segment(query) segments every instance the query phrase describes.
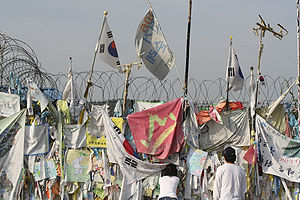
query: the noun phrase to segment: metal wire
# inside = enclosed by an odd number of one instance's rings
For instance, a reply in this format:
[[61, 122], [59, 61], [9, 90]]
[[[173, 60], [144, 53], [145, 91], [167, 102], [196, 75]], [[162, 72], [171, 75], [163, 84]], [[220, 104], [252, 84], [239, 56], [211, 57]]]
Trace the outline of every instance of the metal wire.
[[[33, 79], [49, 98], [53, 99], [61, 98], [61, 93], [67, 81], [67, 74], [51, 74], [42, 69], [37, 57], [32, 48], [24, 42], [0, 33], [0, 86], [4, 88], [9, 86], [9, 76], [12, 71], [14, 76], [19, 78], [22, 88], [26, 88], [26, 78]], [[161, 81], [155, 78], [151, 78], [143, 76], [135, 77], [133, 75], [129, 80], [128, 99], [150, 101], [170, 101], [183, 95], [183, 86], [182, 81], [178, 78], [171, 80], [165, 80]], [[88, 102], [102, 102], [111, 100], [122, 99], [124, 93], [125, 79], [124, 75], [114, 71], [105, 72], [95, 71], [92, 78], [93, 85], [90, 90], [88, 98]], [[220, 77], [215, 80], [199, 80], [190, 76], [188, 84], [188, 99], [195, 102], [204, 107], [210, 105], [215, 104], [226, 98], [226, 81]], [[260, 85], [258, 100], [259, 104], [268, 106], [273, 101], [277, 99], [292, 83], [296, 79], [292, 77], [287, 78], [281, 77], [274, 78], [269, 75], [264, 76], [265, 81], [265, 85]], [[229, 92], [229, 101], [240, 101], [246, 105], [249, 104], [250, 99], [249, 88], [249, 84], [250, 76], [245, 78], [245, 82], [243, 90], [238, 92]], [[74, 83], [78, 90], [79, 94], [83, 94], [86, 87], [90, 71], [83, 71], [81, 72], [74, 72], [73, 77]], [[284, 101], [291, 102], [296, 108], [297, 104], [297, 89], [295, 86], [287, 96]]]

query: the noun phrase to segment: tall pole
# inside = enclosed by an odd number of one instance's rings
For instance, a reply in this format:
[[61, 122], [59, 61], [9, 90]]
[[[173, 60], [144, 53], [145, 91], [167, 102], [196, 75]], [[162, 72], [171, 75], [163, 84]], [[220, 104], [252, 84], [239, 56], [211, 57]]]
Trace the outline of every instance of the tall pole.
[[[300, 128], [300, 38], [299, 34], [300, 30], [299, 25], [299, 0], [297, 0], [297, 57], [298, 73], [298, 125]], [[299, 138], [299, 133], [297, 133], [298, 135]]]
[[189, 56], [190, 42], [190, 38], [191, 22], [191, 18], [192, 4], [192, 0], [189, 0], [189, 5], [188, 22], [187, 35], [186, 52], [186, 60], [185, 75], [185, 79], [184, 92], [184, 96], [187, 97], [188, 83], [188, 79], [189, 63]]
[[227, 73], [227, 84], [226, 95], [227, 93], [226, 98], [226, 111], [230, 110], [229, 109], [229, 84], [230, 86], [229, 81], [229, 68], [231, 67], [232, 61], [232, 36], [230, 36], [230, 45], [229, 56], [228, 60]]
[[130, 63], [126, 68], [126, 74], [125, 85], [124, 92], [123, 107], [123, 116], [125, 117], [126, 108], [126, 104], [128, 93], [129, 82], [129, 78], [131, 73], [132, 63]]
[[[256, 108], [257, 104], [258, 94], [258, 88], [260, 73], [260, 68], [261, 60], [263, 49], [263, 40], [262, 40], [265, 35], [265, 31], [271, 32], [276, 38], [281, 39], [287, 34], [287, 30], [284, 28], [279, 24], [277, 24], [280, 28], [279, 32], [274, 31], [274, 29], [270, 27], [269, 23], [268, 26], [259, 14], [260, 21], [261, 19], [260, 23], [256, 23], [257, 26], [258, 24], [258, 28], [253, 28], [253, 29], [258, 37], [259, 34], [259, 48], [257, 72], [256, 90], [255, 93], [255, 104], [254, 108]], [[261, 190], [259, 184], [258, 164], [256, 163], [254, 169], [253, 167], [254, 173], [254, 177], [253, 177], [256, 183], [255, 184], [255, 193], [257, 196], [261, 195]], [[251, 140], [254, 141], [255, 135], [255, 119], [256, 115], [255, 112], [252, 118], [252, 125], [251, 136]], [[285, 30], [285, 33], [281, 32]]]
[[[278, 32], [274, 31], [274, 30], [268, 23], [268, 26], [260, 15], [259, 14], [260, 21], [261, 19], [260, 23], [256, 23], [257, 26], [258, 24], [258, 28], [253, 28], [253, 29], [258, 37], [259, 34], [259, 49], [257, 72], [256, 90], [255, 97], [255, 107], [254, 105], [255, 109], [257, 105], [258, 93], [258, 88], [260, 73], [260, 67], [262, 54], [264, 46], [262, 40], [265, 35], [266, 30], [267, 31], [270, 32], [276, 37], [279, 39], [282, 39], [288, 32], [284, 27], [279, 24], [276, 24], [280, 27], [280, 31]], [[255, 130], [255, 115], [254, 113], [253, 120], [253, 130]], [[284, 34], [283, 32], [284, 30]], [[259, 33], [258, 32], [259, 30]]]
[[[95, 61], [99, 46], [99, 42], [101, 34], [102, 34], [103, 29], [104, 19], [102, 25], [102, 26], [98, 39], [94, 53], [92, 65], [90, 75], [88, 81], [87, 80], [87, 85], [86, 89], [84, 93], [84, 98], [87, 99], [88, 95], [89, 89], [92, 85], [92, 81], [91, 81], [94, 70]], [[81, 111], [79, 119], [79, 124], [82, 124], [83, 117], [84, 113], [84, 109], [85, 109], [84, 107]], [[106, 11], [104, 11], [104, 16], [105, 16], [109, 13]]]
[[124, 88], [123, 107], [122, 112], [123, 110], [123, 116], [126, 117], [126, 105], [128, 93], [129, 83], [130, 76], [132, 68], [135, 65], [137, 65], [138, 69], [141, 67], [142, 63], [143, 62], [132, 62], [130, 64], [126, 64], [119, 67], [123, 68], [122, 67], [126, 68], [122, 71], [125, 72], [126, 72], [125, 86]]

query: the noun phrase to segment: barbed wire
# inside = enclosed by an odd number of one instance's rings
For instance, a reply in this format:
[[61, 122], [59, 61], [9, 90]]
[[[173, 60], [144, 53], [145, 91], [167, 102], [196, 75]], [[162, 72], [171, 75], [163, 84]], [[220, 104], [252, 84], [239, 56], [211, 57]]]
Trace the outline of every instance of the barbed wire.
[[[67, 74], [54, 74], [48, 73], [42, 68], [35, 53], [31, 47], [21, 40], [14, 39], [4, 34], [0, 33], [0, 84], [1, 88], [7, 88], [11, 84], [9, 79], [11, 72], [18, 78], [23, 90], [23, 94], [26, 94], [26, 79], [29, 78], [35, 81], [47, 96], [53, 100], [60, 99], [67, 80]], [[150, 101], [170, 101], [183, 95], [183, 86], [179, 79], [169, 80], [166, 79], [161, 81], [157, 79], [144, 76], [134, 77], [134, 74], [129, 80], [128, 99]], [[101, 102], [123, 98], [125, 82], [125, 74], [121, 74], [115, 71], [104, 72], [94, 71], [92, 79], [93, 86], [89, 89], [88, 102]], [[227, 84], [225, 80], [221, 78], [214, 80], [201, 80], [191, 77], [188, 84], [188, 99], [201, 105], [206, 106], [217, 103], [226, 98], [226, 90]], [[274, 78], [270, 76], [264, 75], [265, 85], [260, 84], [258, 102], [262, 105], [268, 105], [279, 97], [294, 81], [296, 77], [283, 78], [285, 77], [278, 77]], [[245, 80], [243, 90], [236, 92], [229, 92], [229, 101], [240, 101], [247, 105], [250, 101], [249, 86], [250, 75]], [[73, 72], [73, 82], [79, 93], [83, 95], [86, 87], [90, 71]], [[296, 85], [287, 96], [284, 101], [291, 102], [297, 107], [297, 89]]]
[[24, 42], [20, 40], [12, 38], [0, 32], [0, 85], [3, 86], [9, 84], [9, 78], [11, 73], [18, 78], [22, 85], [26, 85], [26, 79], [29, 78], [35, 81], [40, 87], [44, 87], [47, 85], [52, 87], [56, 87], [50, 76], [42, 69], [37, 57], [35, 53], [31, 47]]
[[[158, 79], [142, 76], [137, 77], [131, 77], [129, 80], [128, 99], [142, 100], [147, 101], [170, 101], [183, 95], [183, 87], [178, 79], [158, 81]], [[123, 98], [125, 82], [125, 75], [117, 72], [102, 72], [96, 71], [92, 78], [93, 85], [90, 90], [88, 101], [93, 102], [99, 102]], [[199, 80], [195, 78], [189, 78], [188, 98], [192, 101], [197, 102], [202, 105], [208, 105], [215, 104], [222, 100], [225, 100], [227, 83], [224, 79], [220, 78], [213, 80]], [[270, 105], [271, 102], [276, 100], [279, 96], [287, 90], [291, 84], [295, 81], [294, 77], [287, 78], [281, 77], [274, 78], [270, 76], [266, 75], [264, 77], [265, 81], [264, 85], [259, 83], [259, 91], [258, 100], [261, 105]], [[245, 80], [242, 91], [234, 92], [229, 91], [229, 97], [230, 101], [240, 101], [247, 105], [250, 101], [249, 84], [250, 75]], [[83, 72], [75, 72], [73, 76], [73, 80], [78, 90], [82, 95], [86, 87], [86, 82], [90, 71], [85, 71]], [[50, 75], [55, 82], [55, 85], [60, 86], [56, 89], [60, 90], [63, 89], [67, 79], [67, 74], [60, 74], [56, 75]], [[296, 85], [287, 96], [284, 101], [294, 102], [297, 98], [297, 90]]]

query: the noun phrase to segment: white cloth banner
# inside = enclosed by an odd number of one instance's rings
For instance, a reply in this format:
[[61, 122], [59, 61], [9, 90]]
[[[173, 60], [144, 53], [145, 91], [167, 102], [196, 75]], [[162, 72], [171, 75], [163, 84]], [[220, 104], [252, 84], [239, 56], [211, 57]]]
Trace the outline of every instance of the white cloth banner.
[[135, 39], [135, 43], [137, 54], [142, 56], [143, 62], [149, 71], [156, 77], [160, 80], [163, 80], [167, 75], [171, 69], [174, 64], [175, 60], [174, 54], [173, 54], [168, 45], [161, 29], [160, 25], [158, 21], [154, 15], [152, 10], [150, 8], [147, 13], [139, 25], [137, 30]]
[[49, 102], [48, 101], [48, 100], [37, 86], [32, 80], [28, 79], [27, 78], [28, 89], [30, 92], [30, 94], [33, 99], [33, 100], [40, 101], [40, 105], [41, 111], [42, 113], [47, 106]]
[[63, 125], [63, 129], [65, 146], [71, 148], [78, 148], [87, 147], [86, 136], [85, 124], [81, 125], [82, 124], [75, 124], [73, 125]]
[[257, 138], [259, 146], [259, 162], [261, 163], [263, 172], [267, 174], [272, 174], [293, 182], [300, 182], [300, 141], [289, 138], [284, 135], [276, 130], [261, 117], [258, 114], [256, 117], [256, 130]]
[[44, 154], [48, 153], [50, 149], [49, 140], [49, 124], [43, 124], [39, 125], [25, 126], [25, 135], [24, 154], [27, 155], [37, 155]]
[[89, 120], [87, 124], [87, 131], [90, 136], [91, 134], [91, 137], [96, 137], [101, 138], [102, 134], [104, 130], [103, 120], [102, 115], [102, 111], [104, 108], [107, 113], [108, 111], [108, 105], [99, 106], [97, 105], [92, 105], [91, 111], [89, 116], [90, 116]]
[[72, 117], [78, 117], [84, 107], [85, 102], [86, 102], [85, 98], [78, 93], [75, 86], [73, 82], [72, 69], [73, 68], [70, 68], [68, 74], [68, 78], [63, 94], [62, 100], [67, 101], [69, 104], [70, 113]]
[[126, 180], [126, 184], [131, 184], [135, 182], [143, 179], [165, 168], [166, 164], [155, 164], [144, 162], [135, 157], [128, 154], [123, 146], [123, 143], [125, 139], [120, 130], [113, 122], [109, 117], [107, 113], [103, 111], [104, 124], [105, 132], [107, 143], [107, 150], [109, 161], [115, 163], [119, 164], [121, 172], [122, 172], [123, 176]]
[[13, 186], [13, 190], [11, 192], [10, 199], [13, 200], [18, 198], [18, 192], [17, 188], [18, 184], [18, 181], [20, 177], [23, 166], [24, 156], [24, 134], [25, 126], [26, 110], [24, 109], [13, 115], [0, 121], [0, 150], [1, 148], [0, 155], [0, 171], [5, 172], [8, 178], [11, 182]]
[[135, 104], [135, 112], [139, 112], [144, 110], [152, 108], [157, 106], [163, 104], [163, 102], [148, 102], [140, 101], [136, 101]]
[[250, 137], [249, 120], [247, 108], [243, 110], [225, 111], [220, 112], [224, 125], [211, 120], [205, 124], [209, 127], [208, 128], [207, 132], [201, 132], [199, 143], [200, 143], [199, 148], [204, 150], [209, 151], [217, 149], [222, 149], [226, 145], [236, 146], [237, 147], [250, 146]]
[[20, 111], [20, 97], [17, 95], [0, 92], [0, 116], [7, 117]]

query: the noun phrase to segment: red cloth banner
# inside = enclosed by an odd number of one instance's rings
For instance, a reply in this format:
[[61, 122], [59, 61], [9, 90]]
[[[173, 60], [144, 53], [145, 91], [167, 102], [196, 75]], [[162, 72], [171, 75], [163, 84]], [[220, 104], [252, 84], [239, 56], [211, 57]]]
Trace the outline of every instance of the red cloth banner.
[[179, 152], [184, 140], [183, 130], [181, 125], [182, 121], [182, 105], [183, 101], [182, 97], [172, 101], [158, 106], [128, 115], [127, 118], [131, 132], [135, 142], [138, 152], [152, 155], [159, 159], [166, 159], [168, 155], [177, 152]]

